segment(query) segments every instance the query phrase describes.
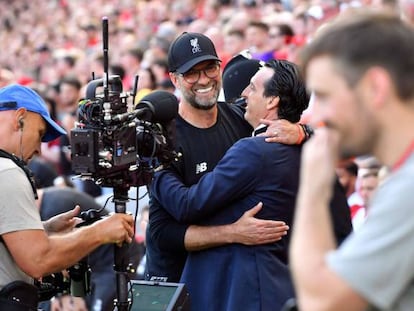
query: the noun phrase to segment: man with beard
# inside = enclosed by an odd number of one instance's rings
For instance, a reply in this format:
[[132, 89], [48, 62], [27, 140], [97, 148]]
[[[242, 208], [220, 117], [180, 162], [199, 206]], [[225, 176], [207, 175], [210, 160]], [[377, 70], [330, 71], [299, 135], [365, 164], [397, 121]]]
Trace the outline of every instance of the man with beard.
[[[395, 310], [414, 310], [414, 266], [413, 261], [414, 225], [413, 221], [414, 183], [414, 30], [397, 16], [367, 12], [353, 15], [333, 23], [318, 35], [306, 49], [303, 58], [307, 87], [316, 94], [313, 112], [314, 122], [322, 122], [327, 126], [316, 131], [315, 136], [305, 145], [302, 158], [301, 177], [290, 256], [300, 310]], [[339, 159], [371, 154], [382, 164], [391, 168], [391, 173], [372, 197], [369, 214], [363, 226], [355, 233], [350, 235], [338, 249], [334, 243], [326, 206], [332, 192], [326, 190], [333, 180], [335, 167]]]

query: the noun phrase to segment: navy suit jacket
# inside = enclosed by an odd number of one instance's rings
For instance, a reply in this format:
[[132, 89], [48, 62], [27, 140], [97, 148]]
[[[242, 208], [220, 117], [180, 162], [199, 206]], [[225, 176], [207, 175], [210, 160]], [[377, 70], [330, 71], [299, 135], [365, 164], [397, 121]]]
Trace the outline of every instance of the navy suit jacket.
[[[212, 172], [202, 177], [198, 183], [188, 188], [170, 171], [162, 171], [152, 184], [153, 195], [178, 221], [202, 225], [218, 225], [231, 223], [239, 219], [243, 213], [261, 201], [264, 205], [256, 217], [266, 219], [281, 220], [292, 226], [295, 203], [299, 180], [299, 170], [301, 146], [292, 146], [265, 142], [263, 137], [251, 137], [239, 140], [228, 151]], [[187, 284], [191, 299], [192, 310], [253, 310], [280, 310], [286, 301], [295, 295], [287, 263], [289, 238], [289, 234], [280, 241], [266, 245], [248, 246], [233, 244], [190, 253], [185, 266], [181, 281]]]

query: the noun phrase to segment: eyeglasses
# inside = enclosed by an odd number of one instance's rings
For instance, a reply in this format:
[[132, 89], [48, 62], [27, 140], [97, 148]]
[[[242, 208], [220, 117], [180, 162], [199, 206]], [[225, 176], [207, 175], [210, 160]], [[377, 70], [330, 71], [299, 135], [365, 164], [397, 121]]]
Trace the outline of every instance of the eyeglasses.
[[192, 84], [196, 83], [199, 79], [201, 75], [201, 72], [204, 72], [205, 76], [206, 76], [211, 79], [215, 78], [219, 75], [220, 71], [220, 65], [217, 63], [210, 65], [203, 69], [199, 70], [197, 70], [193, 69], [187, 72], [178, 75], [182, 76], [187, 83]]

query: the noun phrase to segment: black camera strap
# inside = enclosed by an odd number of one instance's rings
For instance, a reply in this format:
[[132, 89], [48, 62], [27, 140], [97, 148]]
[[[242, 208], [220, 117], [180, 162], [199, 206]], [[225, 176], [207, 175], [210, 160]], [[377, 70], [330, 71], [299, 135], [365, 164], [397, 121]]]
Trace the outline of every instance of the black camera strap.
[[[0, 294], [0, 310], [6, 309], [12, 311], [33, 311], [37, 310], [38, 296], [37, 289], [35, 286], [26, 283], [22, 281], [15, 281], [8, 284], [1, 289]], [[36, 188], [34, 183], [33, 174], [27, 166], [25, 162], [17, 157], [1, 149], [0, 150], [0, 157], [11, 159], [15, 164], [23, 170], [29, 181], [32, 187], [35, 199], [38, 199]], [[0, 242], [5, 244], [2, 237], [0, 235]]]
[[[23, 170], [29, 181], [31, 185], [34, 195], [35, 199], [39, 199], [38, 198], [37, 192], [34, 180], [34, 176], [32, 172], [27, 166], [25, 162], [14, 155], [7, 152], [1, 149], [0, 150], [0, 157], [7, 158], [11, 160], [19, 167]], [[3, 241], [2, 237], [0, 235], [0, 243], [4, 242]]]
[[34, 175], [32, 171], [27, 167], [27, 165], [24, 160], [20, 159], [16, 156], [5, 151], [1, 149], [0, 150], [0, 157], [11, 159], [15, 164], [23, 170], [29, 181], [31, 185], [34, 194], [34, 198], [38, 200], [38, 197], [34, 179]]

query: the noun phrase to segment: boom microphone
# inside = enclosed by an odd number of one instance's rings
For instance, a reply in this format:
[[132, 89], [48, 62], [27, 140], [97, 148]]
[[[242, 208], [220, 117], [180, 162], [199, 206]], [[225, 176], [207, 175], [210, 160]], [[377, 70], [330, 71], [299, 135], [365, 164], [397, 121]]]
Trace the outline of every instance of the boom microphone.
[[141, 100], [136, 107], [138, 111], [142, 111], [140, 114], [146, 109], [150, 112], [147, 117], [149, 122], [162, 123], [168, 122], [175, 118], [178, 114], [178, 100], [176, 96], [172, 93], [167, 91], [161, 90], [156, 90], [145, 96]]
[[135, 118], [139, 118], [146, 121], [151, 119], [153, 114], [152, 110], [154, 110], [150, 107], [142, 107], [144, 108], [137, 109], [132, 112], [122, 113], [124, 114], [118, 114], [114, 116], [113, 116], [111, 120], [115, 122], [121, 122], [130, 121], [134, 119]]
[[150, 122], [155, 123], [163, 123], [168, 122], [175, 118], [178, 114], [178, 102], [177, 97], [173, 94], [169, 92], [161, 90], [158, 90], [153, 92], [142, 98], [142, 99], [137, 105], [134, 111], [116, 115], [112, 117], [112, 121], [117, 122], [123, 122], [137, 118], [141, 120]]

